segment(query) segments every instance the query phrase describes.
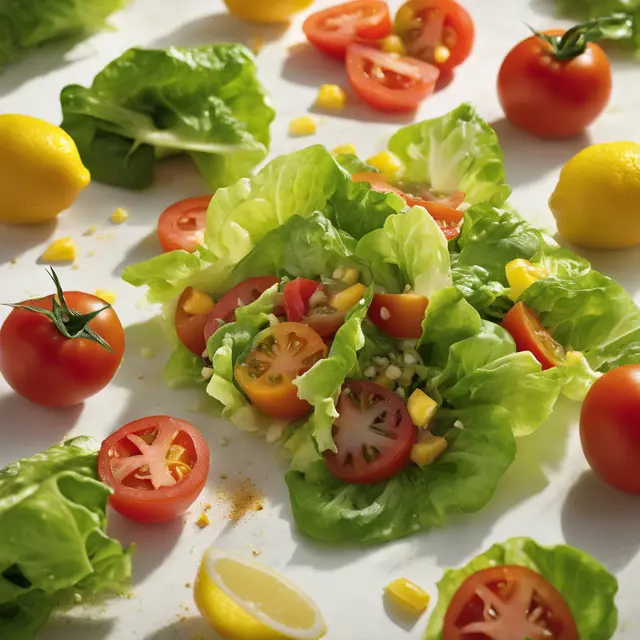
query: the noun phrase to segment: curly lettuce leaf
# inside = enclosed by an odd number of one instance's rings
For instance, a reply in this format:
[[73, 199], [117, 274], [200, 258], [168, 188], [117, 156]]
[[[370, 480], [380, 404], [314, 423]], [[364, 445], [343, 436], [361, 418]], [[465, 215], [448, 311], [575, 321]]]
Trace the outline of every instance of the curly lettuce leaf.
[[106, 535], [106, 503], [111, 490], [99, 481], [97, 475], [97, 449], [92, 439], [79, 437], [54, 446], [39, 455], [17, 461], [0, 471], [0, 621], [0, 628], [5, 636], [19, 640], [30, 640], [46, 622], [51, 614], [60, 607], [70, 606], [75, 600], [120, 593], [127, 588], [131, 574], [130, 552], [123, 550], [119, 543]]
[[65, 87], [60, 95], [63, 117], [62, 127], [74, 138], [83, 161], [95, 180], [127, 188], [140, 189], [152, 184], [156, 159], [177, 153], [189, 153], [207, 184], [214, 188], [228, 185], [247, 175], [266, 157], [270, 141], [269, 127], [274, 115], [265, 91], [258, 80], [254, 56], [246, 47], [238, 44], [218, 44], [189, 48], [170, 48], [163, 50], [131, 49], [105, 67], [94, 79], [90, 89], [75, 84]]
[[551, 547], [542, 546], [528, 538], [512, 538], [501, 544], [495, 544], [486, 552], [477, 556], [461, 569], [448, 569], [438, 585], [438, 602], [429, 620], [424, 640], [442, 640], [444, 619], [449, 605], [455, 594], [466, 579], [477, 571], [499, 565], [513, 565], [522, 566], [537, 572], [559, 591], [568, 606], [576, 623], [580, 640], [609, 640], [616, 631], [618, 615], [614, 599], [618, 589], [617, 580], [604, 566], [591, 556], [573, 547], [562, 545]]

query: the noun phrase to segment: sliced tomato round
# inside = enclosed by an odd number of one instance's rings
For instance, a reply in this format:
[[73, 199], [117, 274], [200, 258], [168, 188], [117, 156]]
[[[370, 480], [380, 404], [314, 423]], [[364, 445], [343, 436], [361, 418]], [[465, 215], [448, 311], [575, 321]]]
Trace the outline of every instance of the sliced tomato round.
[[353, 484], [370, 484], [388, 479], [399, 473], [409, 463], [411, 451], [418, 435], [405, 405], [395, 392], [371, 382], [359, 380], [350, 380], [344, 383], [337, 405], [339, 416], [334, 422], [332, 432], [337, 452], [324, 451], [324, 458], [330, 472], [339, 479]]
[[284, 291], [284, 309], [288, 321], [293, 322], [300, 322], [309, 310], [309, 303], [311, 296], [319, 290], [325, 292], [326, 288], [322, 283], [312, 280], [304, 278], [297, 278], [285, 284]]
[[416, 110], [420, 103], [433, 93], [440, 73], [436, 67], [416, 59], [383, 52], [373, 47], [352, 43], [347, 47], [346, 67], [349, 80], [354, 90], [363, 100], [376, 109], [389, 113], [410, 112]]
[[109, 498], [110, 506], [127, 518], [144, 523], [158, 523], [170, 521], [184, 513], [198, 497], [205, 485], [210, 465], [210, 451], [201, 433], [189, 422], [164, 415], [146, 417], [129, 423], [112, 434], [102, 443], [98, 458], [98, 472], [101, 480], [113, 489], [114, 493]]
[[307, 325], [294, 322], [284, 322], [268, 328], [258, 334], [245, 354], [239, 358], [234, 371], [236, 380], [253, 404], [268, 415], [285, 420], [301, 419], [311, 411], [309, 403], [299, 398], [293, 380], [304, 373], [316, 363], [327, 355], [328, 349], [320, 336]]
[[501, 324], [503, 328], [507, 330], [514, 340], [518, 351], [530, 351], [539, 362], [544, 370], [557, 366], [565, 357], [564, 349], [543, 326], [535, 313], [520, 301], [506, 314]]
[[165, 252], [176, 250], [195, 251], [197, 246], [203, 243], [207, 209], [212, 198], [211, 194], [188, 198], [177, 202], [168, 207], [160, 216], [158, 222], [158, 234], [161, 245]]
[[[206, 318], [203, 336], [205, 346], [209, 339], [222, 324], [235, 321], [235, 312], [238, 307], [248, 305], [256, 300], [268, 289], [280, 281], [276, 276], [261, 276], [247, 279], [235, 286], [220, 298], [213, 309]], [[281, 308], [274, 311], [279, 316], [282, 312]]]
[[443, 640], [491, 640], [496, 638], [516, 640], [579, 640], [578, 631], [569, 607], [557, 589], [536, 572], [522, 566], [504, 565], [480, 570], [467, 578], [455, 594], [445, 615], [443, 629]]
[[409, 0], [397, 12], [394, 27], [395, 32], [402, 37], [408, 54], [438, 67], [441, 71], [448, 72], [458, 66], [468, 58], [472, 50], [475, 38], [475, 28], [472, 18], [465, 8], [453, 0]]
[[309, 42], [321, 52], [337, 59], [344, 59], [348, 44], [356, 40], [377, 40], [390, 34], [392, 29], [392, 23], [388, 5], [383, 0], [356, 0], [333, 6], [310, 15], [303, 24], [303, 30]]
[[391, 294], [385, 293], [375, 293], [368, 311], [368, 317], [373, 324], [389, 336], [399, 339], [419, 339], [422, 334], [422, 323], [428, 304], [427, 297], [414, 293]]
[[344, 323], [346, 315], [346, 313], [331, 306], [331, 304], [325, 304], [312, 309], [309, 313], [303, 317], [302, 322], [316, 331], [323, 339], [332, 338]]
[[191, 314], [185, 310], [185, 304], [190, 297], [193, 291], [193, 287], [187, 287], [180, 296], [177, 303], [174, 319], [174, 326], [179, 339], [186, 348], [196, 355], [201, 356], [206, 348], [205, 333], [205, 329], [208, 319], [208, 313], [198, 314]]

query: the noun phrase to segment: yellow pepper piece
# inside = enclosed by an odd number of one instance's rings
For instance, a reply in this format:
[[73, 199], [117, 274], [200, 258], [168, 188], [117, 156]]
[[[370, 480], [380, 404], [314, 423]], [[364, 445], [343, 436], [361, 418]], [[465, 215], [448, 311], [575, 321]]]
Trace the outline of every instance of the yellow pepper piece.
[[192, 289], [188, 297], [184, 303], [183, 308], [185, 312], [191, 315], [202, 315], [207, 314], [213, 310], [215, 304], [212, 298], [207, 294], [196, 289]]
[[439, 436], [433, 436], [430, 432], [426, 431], [421, 434], [419, 441], [413, 445], [411, 452], [411, 460], [421, 468], [434, 462], [446, 449], [448, 445], [446, 439]]
[[391, 177], [398, 172], [401, 167], [401, 163], [394, 155], [387, 151], [383, 151], [368, 158], [366, 162], [380, 171], [387, 177]]
[[436, 413], [438, 406], [437, 402], [431, 398], [420, 389], [415, 389], [407, 401], [407, 408], [412, 420], [413, 424], [420, 428], [427, 428], [430, 422]]
[[336, 147], [332, 150], [332, 155], [351, 154], [356, 154], [356, 148], [351, 144], [346, 144], [344, 145], [340, 145]]
[[65, 237], [54, 241], [47, 248], [42, 255], [41, 259], [46, 262], [65, 262], [74, 261], [77, 256], [77, 251], [75, 243], [71, 237]]
[[111, 305], [115, 304], [116, 298], [116, 294], [112, 291], [100, 289], [96, 289], [94, 293], [95, 296], [103, 300], [107, 303]]
[[533, 265], [530, 261], [523, 259], [516, 259], [506, 264], [505, 269], [507, 279], [510, 286], [509, 296], [512, 301], [516, 302], [528, 287], [536, 282], [549, 276], [548, 271], [544, 268]]
[[289, 133], [293, 136], [305, 136], [314, 134], [317, 129], [317, 124], [314, 118], [310, 116], [302, 116], [291, 120], [289, 124]]
[[357, 283], [338, 293], [331, 298], [330, 305], [335, 309], [345, 313], [349, 311], [352, 307], [356, 305], [363, 296], [364, 292], [366, 291], [366, 287], [362, 283]]
[[199, 517], [196, 522], [196, 524], [199, 528], [203, 529], [210, 525], [210, 521], [209, 517], [206, 512], [203, 512]]
[[428, 607], [430, 600], [429, 594], [417, 585], [405, 578], [400, 578], [395, 580], [385, 587], [384, 590], [387, 595], [393, 602], [409, 612], [416, 615], [422, 614]]
[[125, 222], [130, 217], [128, 212], [121, 208], [117, 208], [113, 213], [110, 218], [111, 222], [115, 224], [121, 224]]
[[333, 84], [322, 84], [316, 99], [316, 104], [320, 107], [327, 109], [339, 110], [344, 108], [347, 97], [345, 92], [340, 86]]
[[403, 40], [398, 35], [392, 34], [382, 39], [381, 44], [381, 48], [383, 52], [390, 53], [395, 53], [401, 55], [406, 55], [406, 49]]

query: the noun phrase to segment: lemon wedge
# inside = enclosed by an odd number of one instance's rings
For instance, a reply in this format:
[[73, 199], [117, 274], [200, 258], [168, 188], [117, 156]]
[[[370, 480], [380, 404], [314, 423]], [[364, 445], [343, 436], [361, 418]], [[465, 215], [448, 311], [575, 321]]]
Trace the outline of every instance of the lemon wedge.
[[326, 625], [319, 609], [309, 597], [283, 576], [265, 566], [248, 560], [240, 556], [211, 546], [204, 554], [194, 588], [195, 601], [201, 613], [218, 634], [225, 640], [316, 640], [326, 635]]

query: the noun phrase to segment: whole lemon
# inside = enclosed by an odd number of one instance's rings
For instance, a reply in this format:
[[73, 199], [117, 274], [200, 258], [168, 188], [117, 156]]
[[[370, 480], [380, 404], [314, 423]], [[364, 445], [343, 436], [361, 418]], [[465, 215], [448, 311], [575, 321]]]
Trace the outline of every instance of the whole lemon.
[[231, 13], [244, 20], [262, 23], [272, 23], [287, 22], [296, 13], [306, 8], [312, 4], [313, 0], [223, 0]]
[[51, 220], [75, 201], [79, 192], [90, 183], [90, 173], [83, 165], [73, 139], [62, 129], [45, 121], [30, 116], [14, 114], [0, 115], [0, 222], [16, 224], [33, 224]]
[[592, 145], [582, 150], [563, 167], [558, 183], [549, 201], [550, 208], [556, 220], [559, 233], [572, 243], [589, 248], [604, 249], [621, 249], [640, 244], [640, 145], [633, 142], [614, 142]]

